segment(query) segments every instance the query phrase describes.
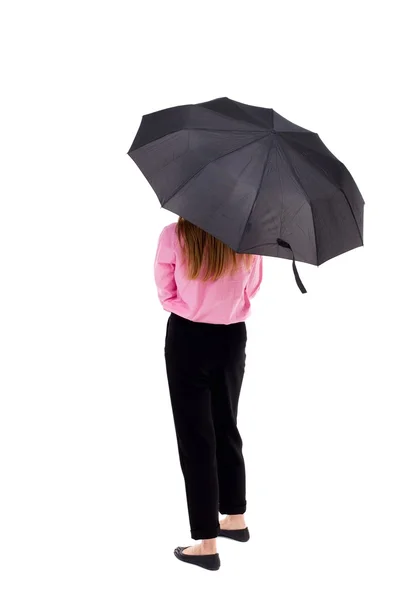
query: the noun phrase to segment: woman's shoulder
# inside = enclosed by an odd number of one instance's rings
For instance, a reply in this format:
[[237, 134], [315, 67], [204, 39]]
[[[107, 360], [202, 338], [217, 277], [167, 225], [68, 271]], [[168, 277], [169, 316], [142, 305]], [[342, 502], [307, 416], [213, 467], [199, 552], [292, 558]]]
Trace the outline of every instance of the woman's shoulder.
[[166, 225], [162, 230], [171, 234], [176, 233], [177, 223], [177, 221], [176, 221]]
[[173, 222], [163, 227], [163, 228], [160, 235], [160, 239], [169, 244], [175, 246], [175, 242], [177, 234], [176, 228], [177, 226], [177, 222]]

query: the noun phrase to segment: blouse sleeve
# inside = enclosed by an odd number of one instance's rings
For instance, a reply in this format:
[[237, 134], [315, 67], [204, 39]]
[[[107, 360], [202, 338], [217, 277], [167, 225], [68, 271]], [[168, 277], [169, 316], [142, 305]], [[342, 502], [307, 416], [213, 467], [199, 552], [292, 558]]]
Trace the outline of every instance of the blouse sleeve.
[[256, 255], [249, 278], [246, 288], [250, 299], [256, 295], [260, 288], [263, 276], [263, 257], [259, 255]]
[[171, 229], [168, 226], [163, 229], [159, 238], [154, 265], [154, 275], [159, 299], [162, 305], [167, 301], [176, 297], [177, 288], [174, 274], [175, 270], [176, 258], [174, 243], [171, 233]]

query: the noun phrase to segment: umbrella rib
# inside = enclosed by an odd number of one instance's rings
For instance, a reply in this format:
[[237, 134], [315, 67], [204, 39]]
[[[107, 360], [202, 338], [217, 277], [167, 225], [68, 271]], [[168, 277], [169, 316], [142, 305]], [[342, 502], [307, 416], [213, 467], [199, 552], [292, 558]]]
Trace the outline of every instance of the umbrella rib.
[[[335, 188], [343, 194], [349, 207], [351, 213], [355, 222], [357, 230], [359, 234], [361, 242], [363, 243], [363, 240], [359, 226], [352, 207], [344, 190], [340, 187], [339, 187], [335, 181], [332, 181], [331, 177], [327, 174], [325, 170], [321, 168], [318, 164], [314, 163], [308, 156], [309, 155], [304, 154], [298, 150], [293, 146], [294, 151], [298, 152], [301, 156], [305, 158], [313, 167], [318, 169]], [[340, 164], [344, 164], [342, 163], [336, 159]]]
[[[255, 250], [258, 248], [268, 246], [275, 246], [277, 242], [267, 242], [259, 244], [258, 244], [254, 246], [247, 248], [246, 253], [251, 253], [251, 251]], [[304, 254], [299, 254], [301, 253], [296, 252], [296, 260], [302, 262], [309, 264], [307, 260], [304, 258]], [[288, 257], [270, 256], [273, 258], [279, 258], [287, 260], [294, 260], [290, 257]], [[259, 256], [269, 256], [271, 255], [266, 255], [262, 254]]]
[[[295, 169], [289, 160], [287, 155], [283, 147], [279, 145], [279, 148], [282, 152], [285, 158], [287, 163], [289, 166], [296, 181], [309, 201], [308, 203], [311, 211], [313, 228], [314, 228], [314, 218], [312, 206], [312, 200], [311, 198], [303, 186], [299, 177]], [[317, 265], [318, 263], [318, 248], [316, 243], [316, 253]], [[315, 228], [314, 230], [314, 237], [315, 235]], [[293, 220], [295, 214], [292, 219]]]
[[[189, 127], [181, 127], [181, 128], [171, 131], [164, 134], [133, 150], [129, 149], [127, 153], [133, 160], [133, 154], [138, 150], [142, 148], [158, 142], [171, 135], [178, 133], [182, 131], [199, 131], [216, 132], [229, 134], [232, 133], [241, 133], [245, 134], [252, 133], [262, 133], [266, 131], [264, 129], [258, 130], [234, 129], [217, 129]], [[264, 136], [262, 136], [258, 139], [260, 139]]]
[[195, 177], [204, 170], [207, 166], [216, 161], [227, 156], [236, 152], [267, 137], [270, 133], [268, 133], [237, 148], [219, 156], [211, 160], [204, 165], [195, 173], [178, 187], [165, 202], [161, 203], [162, 208], [180, 191]]
[[302, 184], [298, 175], [290, 161], [283, 147], [280, 146], [280, 149], [283, 153], [287, 163], [289, 166], [293, 174], [296, 181], [301, 188], [305, 195], [309, 200], [310, 206], [311, 206], [312, 199], [306, 191]]
[[[260, 247], [269, 246], [275, 246], [276, 244], [276, 242], [267, 242], [259, 244], [258, 244], [254, 246], [247, 248], [247, 251], [250, 251], [256, 249]], [[250, 252], [245, 252], [248, 253]], [[263, 256], [265, 255], [260, 255]]]
[[[194, 104], [196, 105], [191, 105], [192, 107], [196, 107], [207, 110], [207, 111], [211, 112], [214, 116], [217, 115], [218, 117], [239, 123], [249, 123], [249, 121], [245, 119], [240, 119], [217, 111], [208, 107], [202, 106], [203, 105]], [[265, 128], [264, 131], [266, 130]]]
[[245, 133], [243, 134], [252, 133], [265, 133], [265, 129], [256, 130], [236, 129], [220, 129], [212, 128], [192, 127], [184, 127], [181, 129], [176, 131], [187, 130], [192, 131], [205, 131], [212, 132], [235, 133]]
[[274, 144], [271, 144], [269, 149], [268, 152], [267, 156], [263, 169], [261, 177], [259, 184], [253, 204], [248, 216], [239, 241], [238, 247], [238, 251], [240, 251], [240, 248], [245, 231], [251, 215], [254, 209], [257, 199], [259, 195], [267, 165], [268, 165], [269, 158], [271, 150], [271, 149]]
[[346, 200], [351, 212], [355, 222], [360, 238], [362, 244], [363, 246], [363, 238], [353, 209], [347, 196], [347, 195], [341, 187], [340, 190], [344, 196]]

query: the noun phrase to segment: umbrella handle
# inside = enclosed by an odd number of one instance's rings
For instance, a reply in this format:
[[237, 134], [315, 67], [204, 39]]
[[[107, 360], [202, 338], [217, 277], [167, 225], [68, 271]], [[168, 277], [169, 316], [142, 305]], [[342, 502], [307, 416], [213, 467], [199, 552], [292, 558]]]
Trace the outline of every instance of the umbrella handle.
[[277, 238], [277, 242], [279, 246], [289, 249], [292, 253], [292, 265], [295, 279], [298, 286], [300, 290], [303, 294], [308, 292], [307, 291], [302, 282], [299, 275], [295, 262], [294, 253], [289, 243], [279, 238]]

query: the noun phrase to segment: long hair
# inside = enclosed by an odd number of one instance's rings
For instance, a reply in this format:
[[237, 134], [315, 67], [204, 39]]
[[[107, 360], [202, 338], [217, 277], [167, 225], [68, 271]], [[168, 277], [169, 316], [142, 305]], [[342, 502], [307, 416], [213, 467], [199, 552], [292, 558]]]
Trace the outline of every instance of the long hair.
[[210, 234], [183, 218], [179, 217], [177, 228], [178, 239], [186, 259], [187, 267], [187, 277], [190, 279], [196, 279], [200, 277], [203, 281], [211, 280], [215, 281], [227, 273], [234, 274], [243, 263], [247, 269], [250, 269], [254, 256], [250, 254], [238, 254], [228, 246]]

